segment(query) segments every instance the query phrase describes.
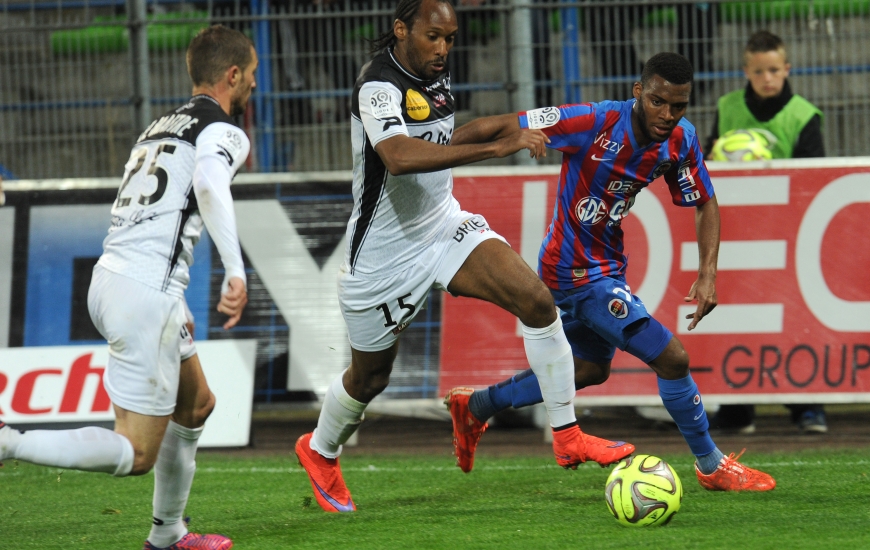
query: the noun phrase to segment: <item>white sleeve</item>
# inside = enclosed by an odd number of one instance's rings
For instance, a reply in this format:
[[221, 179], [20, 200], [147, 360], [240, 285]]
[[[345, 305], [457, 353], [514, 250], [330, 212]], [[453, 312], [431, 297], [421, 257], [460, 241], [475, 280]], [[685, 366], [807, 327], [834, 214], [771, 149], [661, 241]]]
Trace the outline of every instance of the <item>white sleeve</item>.
[[369, 140], [373, 147], [383, 140], [396, 135], [410, 135], [404, 121], [401, 110], [402, 94], [396, 86], [388, 82], [366, 82], [361, 88], [358, 95], [360, 117]]
[[236, 223], [230, 186], [233, 176], [246, 159], [250, 146], [247, 136], [239, 129], [231, 125], [223, 123], [213, 123], [203, 130], [197, 139], [196, 162], [193, 177], [193, 187], [198, 203], [198, 208], [207, 229], [220, 255], [225, 271], [221, 292], [226, 292], [228, 280], [236, 276], [247, 283], [237, 234]]

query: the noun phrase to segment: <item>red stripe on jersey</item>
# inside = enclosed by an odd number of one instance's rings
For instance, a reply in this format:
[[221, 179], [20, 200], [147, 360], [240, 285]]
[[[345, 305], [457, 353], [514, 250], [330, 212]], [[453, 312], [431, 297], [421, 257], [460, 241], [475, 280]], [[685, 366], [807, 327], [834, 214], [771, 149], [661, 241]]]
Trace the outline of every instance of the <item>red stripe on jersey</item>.
[[[581, 133], [589, 130], [594, 127], [596, 117], [594, 111], [585, 115], [573, 116], [569, 118], [562, 118], [555, 125], [541, 130], [547, 135], [562, 135], [576, 133]], [[587, 106], [592, 106], [585, 102], [584, 104], [568, 105], [561, 105], [560, 109], [573, 107], [578, 105]]]

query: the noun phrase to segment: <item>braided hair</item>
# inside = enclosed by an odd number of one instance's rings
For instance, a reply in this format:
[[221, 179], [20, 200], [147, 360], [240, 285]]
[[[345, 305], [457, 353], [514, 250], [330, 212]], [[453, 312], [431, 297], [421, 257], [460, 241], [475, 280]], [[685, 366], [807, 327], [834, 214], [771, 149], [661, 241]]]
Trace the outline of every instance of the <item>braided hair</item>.
[[[420, 8], [424, 0], [399, 0], [393, 16], [392, 21], [400, 20], [405, 24], [409, 31], [412, 27], [419, 14]], [[378, 37], [370, 41], [370, 53], [374, 54], [386, 48], [393, 48], [397, 43], [392, 24], [389, 30], [385, 32]], [[436, 0], [441, 3], [451, 3], [451, 0]]]

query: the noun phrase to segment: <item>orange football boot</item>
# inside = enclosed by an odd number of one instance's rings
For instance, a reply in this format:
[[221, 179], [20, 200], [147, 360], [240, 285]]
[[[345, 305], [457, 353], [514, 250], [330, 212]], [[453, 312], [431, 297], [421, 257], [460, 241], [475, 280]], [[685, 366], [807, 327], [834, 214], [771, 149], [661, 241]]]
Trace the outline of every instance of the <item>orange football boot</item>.
[[457, 458], [457, 465], [466, 474], [472, 470], [476, 448], [482, 435], [489, 425], [477, 419], [469, 410], [468, 403], [474, 389], [469, 387], [458, 387], [450, 390], [444, 400], [452, 418], [453, 428], [453, 437], [454, 453]]
[[576, 469], [579, 464], [587, 460], [586, 450], [587, 452], [586, 442], [581, 431], [578, 426], [574, 425], [569, 428], [557, 431], [553, 430], [553, 448], [557, 464], [566, 469]]
[[189, 533], [180, 540], [169, 547], [161, 548], [154, 546], [146, 540], [143, 550], [228, 550], [233, 547], [233, 542], [229, 538], [222, 535], [212, 534], [203, 535], [195, 533]]
[[307, 433], [298, 439], [295, 446], [295, 451], [300, 464], [305, 470], [309, 477], [317, 503], [327, 512], [352, 512], [356, 510], [350, 494], [343, 480], [338, 458], [331, 459], [324, 457], [310, 447], [310, 443], [313, 433]]
[[576, 469], [578, 464], [591, 460], [596, 462], [603, 467], [613, 464], [633, 453], [635, 449], [634, 445], [621, 441], [611, 441], [583, 433], [577, 425], [558, 431], [553, 431], [553, 445], [557, 463], [567, 469]]
[[635, 445], [622, 441], [611, 441], [587, 434], [581, 432], [586, 444], [586, 459], [596, 461], [602, 468], [618, 462], [624, 458], [632, 454], [635, 450]]
[[774, 490], [776, 483], [773, 477], [765, 473], [748, 467], [738, 462], [745, 449], [735, 457], [733, 452], [728, 456], [723, 457], [717, 469], [709, 475], [702, 474], [695, 462], [695, 469], [697, 477], [701, 486], [708, 490], [715, 491], [765, 491]]

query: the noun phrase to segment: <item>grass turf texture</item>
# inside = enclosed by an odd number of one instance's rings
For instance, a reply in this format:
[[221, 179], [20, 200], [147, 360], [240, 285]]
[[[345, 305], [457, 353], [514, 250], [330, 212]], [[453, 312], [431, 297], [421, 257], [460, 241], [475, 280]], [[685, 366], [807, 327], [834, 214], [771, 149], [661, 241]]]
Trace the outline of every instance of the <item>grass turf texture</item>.
[[[462, 474], [447, 456], [348, 457], [343, 470], [359, 511], [354, 514], [324, 514], [313, 499], [307, 478], [292, 458], [239, 459], [212, 453], [201, 453], [187, 514], [193, 517], [191, 529], [198, 532], [219, 532], [231, 536], [239, 549], [322, 548], [669, 548], [801, 548], [862, 547], [870, 536], [870, 509], [867, 505], [870, 491], [870, 464], [865, 451], [821, 451], [787, 454], [749, 454], [747, 464], [762, 468], [776, 477], [779, 486], [771, 493], [714, 493], [703, 490], [695, 479], [690, 455], [663, 456], [676, 469], [684, 483], [685, 495], [681, 510], [668, 526], [636, 529], [622, 527], [609, 515], [602, 494], [610, 470], [587, 464], [572, 472], [559, 469], [549, 458], [480, 458], [472, 474]], [[0, 547], [17, 549], [88, 548], [110, 549], [141, 548], [150, 527], [152, 476], [123, 479], [8, 462], [0, 471]]]

